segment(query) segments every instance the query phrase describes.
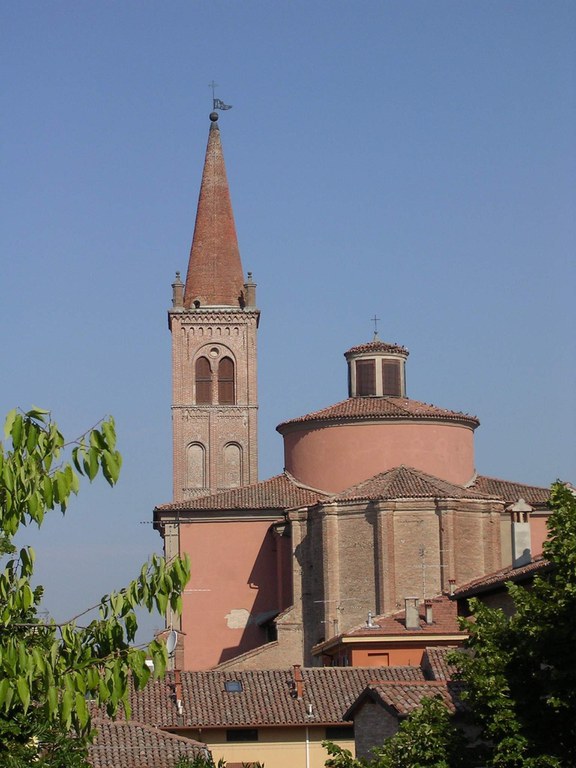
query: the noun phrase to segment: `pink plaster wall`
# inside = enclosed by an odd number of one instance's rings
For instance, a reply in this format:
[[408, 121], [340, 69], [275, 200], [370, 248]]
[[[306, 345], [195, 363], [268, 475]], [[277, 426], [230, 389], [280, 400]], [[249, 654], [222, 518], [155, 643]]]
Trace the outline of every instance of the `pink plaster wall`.
[[[290, 543], [288, 537], [280, 537], [272, 532], [270, 519], [257, 521], [196, 522], [180, 526], [180, 552], [188, 552], [191, 560], [191, 578], [183, 596], [182, 630], [184, 634], [184, 668], [193, 670], [206, 669], [266, 642], [266, 632], [253, 621], [259, 615], [275, 609], [282, 610], [291, 603], [290, 564]], [[229, 628], [235, 611], [250, 617], [245, 627]]]
[[285, 467], [292, 475], [305, 484], [331, 492], [338, 492], [374, 475], [403, 464], [415, 468], [457, 484], [466, 484], [474, 475], [474, 455], [473, 430], [460, 424], [430, 422], [418, 423], [381, 422], [346, 424], [322, 427], [306, 425], [292, 426], [284, 435]]
[[544, 541], [548, 538], [549, 531], [547, 525], [548, 515], [543, 516], [533, 514], [530, 517], [531, 549], [532, 558], [542, 554], [542, 549]]

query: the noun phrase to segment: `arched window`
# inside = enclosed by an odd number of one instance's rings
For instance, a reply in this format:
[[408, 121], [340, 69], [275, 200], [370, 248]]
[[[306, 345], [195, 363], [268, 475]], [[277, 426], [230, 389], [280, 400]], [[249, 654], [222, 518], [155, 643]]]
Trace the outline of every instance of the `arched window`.
[[223, 478], [223, 487], [230, 488], [239, 487], [242, 482], [242, 449], [237, 443], [229, 443], [224, 447]]
[[197, 404], [212, 404], [212, 374], [209, 361], [206, 357], [199, 357], [196, 362], [195, 367], [196, 403]]
[[234, 362], [228, 357], [223, 357], [219, 364], [218, 371], [218, 402], [221, 404], [235, 404], [234, 370]]
[[193, 443], [187, 446], [187, 487], [193, 489], [199, 489], [207, 487], [206, 476], [206, 452], [204, 446], [200, 443]]

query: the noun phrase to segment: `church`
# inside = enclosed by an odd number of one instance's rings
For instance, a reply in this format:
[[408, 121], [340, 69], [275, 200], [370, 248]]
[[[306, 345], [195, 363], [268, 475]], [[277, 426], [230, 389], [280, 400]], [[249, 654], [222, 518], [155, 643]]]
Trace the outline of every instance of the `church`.
[[349, 398], [315, 412], [290, 419], [276, 427], [284, 442], [284, 472], [269, 479], [258, 480], [258, 445], [257, 332], [260, 318], [253, 275], [243, 273], [216, 111], [212, 115], [186, 280], [176, 274], [168, 316], [172, 348], [173, 500], [154, 509], [154, 525], [162, 537], [166, 559], [187, 553], [191, 560], [191, 578], [184, 593], [182, 617], [167, 614], [167, 627], [178, 631], [176, 667], [183, 670], [227, 669], [250, 670], [281, 669], [294, 665], [349, 664], [347, 657], [327, 657], [316, 651], [349, 632], [380, 627], [374, 617], [389, 617], [408, 607], [446, 598], [459, 586], [509, 565], [523, 565], [540, 552], [546, 531], [548, 489], [483, 476], [475, 470], [474, 434], [480, 423], [475, 416], [409, 399], [408, 350], [400, 344], [374, 338], [344, 351]]

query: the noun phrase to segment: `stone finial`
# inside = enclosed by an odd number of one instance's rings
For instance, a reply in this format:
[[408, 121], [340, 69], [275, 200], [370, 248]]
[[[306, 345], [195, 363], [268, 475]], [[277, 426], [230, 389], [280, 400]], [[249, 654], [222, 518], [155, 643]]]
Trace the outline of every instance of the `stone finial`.
[[181, 279], [180, 272], [177, 270], [175, 279], [172, 285], [173, 292], [172, 303], [174, 308], [179, 308], [183, 307], [184, 289], [184, 284]]
[[252, 272], [247, 272], [247, 279], [244, 285], [244, 306], [249, 307], [256, 307], [256, 290], [257, 284], [253, 280]]

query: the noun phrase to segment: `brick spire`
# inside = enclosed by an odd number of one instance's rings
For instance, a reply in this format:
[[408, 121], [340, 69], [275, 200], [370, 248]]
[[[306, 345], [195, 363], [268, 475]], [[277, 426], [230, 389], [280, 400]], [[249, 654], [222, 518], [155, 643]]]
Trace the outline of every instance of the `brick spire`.
[[243, 288], [244, 280], [222, 149], [217, 112], [210, 114], [211, 121], [192, 244], [184, 293], [184, 307], [189, 309], [195, 306], [244, 306]]

